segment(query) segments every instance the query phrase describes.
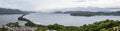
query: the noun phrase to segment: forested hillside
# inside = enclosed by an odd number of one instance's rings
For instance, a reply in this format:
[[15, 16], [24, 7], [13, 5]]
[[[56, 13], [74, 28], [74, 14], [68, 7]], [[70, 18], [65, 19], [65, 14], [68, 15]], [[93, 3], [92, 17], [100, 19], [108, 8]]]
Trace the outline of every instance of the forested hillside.
[[0, 14], [24, 14], [29, 12], [22, 11], [18, 9], [12, 9], [0, 8]]

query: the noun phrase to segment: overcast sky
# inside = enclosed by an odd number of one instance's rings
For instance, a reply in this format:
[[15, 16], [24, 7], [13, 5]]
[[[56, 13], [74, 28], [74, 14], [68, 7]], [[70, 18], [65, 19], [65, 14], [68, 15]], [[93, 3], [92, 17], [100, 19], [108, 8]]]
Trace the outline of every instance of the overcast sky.
[[7, 8], [12, 8], [25, 10], [29, 11], [30, 10], [43, 11], [47, 9], [56, 9], [65, 8], [78, 7], [98, 7], [102, 8], [111, 7], [120, 7], [120, 0], [0, 0], [0, 7]]

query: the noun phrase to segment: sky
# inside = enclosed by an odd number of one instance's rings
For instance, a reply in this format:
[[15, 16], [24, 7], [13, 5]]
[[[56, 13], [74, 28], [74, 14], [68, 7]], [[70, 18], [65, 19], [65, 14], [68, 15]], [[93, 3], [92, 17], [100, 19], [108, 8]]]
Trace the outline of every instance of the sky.
[[0, 0], [0, 7], [7, 8], [19, 9], [27, 11], [48, 11], [48, 9], [57, 9], [66, 8], [79, 7], [95, 7], [103, 8], [107, 8], [111, 7], [109, 8], [114, 7], [112, 8], [116, 7], [120, 7], [120, 0]]

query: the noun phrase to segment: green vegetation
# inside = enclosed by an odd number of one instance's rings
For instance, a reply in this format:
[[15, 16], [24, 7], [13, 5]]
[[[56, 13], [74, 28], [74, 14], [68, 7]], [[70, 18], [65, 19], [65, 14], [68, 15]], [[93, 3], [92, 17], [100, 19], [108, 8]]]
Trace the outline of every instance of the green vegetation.
[[36, 24], [25, 18], [22, 18], [26, 15], [28, 14], [24, 14], [20, 17], [18, 17], [18, 20], [22, 21], [26, 21], [27, 23], [26, 22], [25, 26], [30, 26], [31, 27], [38, 26]]
[[92, 24], [87, 24], [86, 26], [86, 24], [82, 26], [77, 27], [75, 26], [66, 26], [57, 24], [45, 26], [39, 27], [35, 30], [38, 31], [40, 31], [51, 30], [64, 31], [113, 31], [120, 30], [120, 21], [116, 20], [106, 20], [104, 21], [96, 22]]
[[120, 11], [112, 12], [97, 12], [85, 11], [70, 11], [66, 12], [63, 13], [70, 13], [70, 15], [75, 16], [89, 16], [102, 15], [109, 15], [120, 16], [120, 12], [119, 14]]
[[28, 14], [29, 12], [22, 11], [17, 9], [10, 9], [4, 8], [0, 8], [0, 14]]
[[22, 21], [31, 22], [31, 21], [23, 17], [27, 15], [28, 14], [23, 14], [22, 16], [18, 17], [18, 20]]
[[18, 20], [22, 21], [26, 21], [27, 23], [26, 22], [25, 26], [34, 27], [41, 26], [43, 25], [38, 25], [25, 18], [23, 17], [27, 15], [28, 14], [24, 14], [20, 17], [18, 17]]
[[[34, 22], [29, 22], [24, 25], [27, 26], [32, 27], [36, 27], [38, 28], [34, 31], [43, 31], [50, 30], [63, 31], [120, 31], [120, 21], [118, 20], [108, 20], [107, 18], [107, 20], [96, 22], [92, 24], [85, 24], [82, 26], [67, 26], [56, 24], [58, 23], [51, 25], [46, 25], [48, 26], [40, 25], [42, 26], [32, 23]], [[6, 24], [6, 26], [13, 27], [19, 27], [21, 25], [17, 25], [20, 23], [17, 22], [15, 23], [10, 23]], [[3, 31], [8, 30], [3, 27], [1, 29], [0, 27], [0, 31], [2, 30]]]
[[11, 22], [9, 23], [8, 23], [4, 26], [15, 27], [19, 27], [20, 26], [18, 22], [13, 23]]
[[13, 23], [11, 22], [8, 23], [2, 26], [4, 27], [0, 28], [0, 31], [8, 31], [7, 27], [6, 29], [5, 26], [12, 27], [19, 27], [20, 26], [18, 22]]
[[36, 27], [38, 28], [34, 31], [41, 31], [50, 30], [63, 31], [113, 31], [120, 30], [120, 21], [118, 20], [110, 20], [108, 19], [103, 21], [92, 23], [94, 24], [84, 24], [86, 25], [75, 27], [77, 26], [68, 26], [60, 25], [56, 23], [56, 24], [46, 26], [42, 25], [38, 25], [34, 23], [27, 19], [23, 18], [23, 16], [26, 16], [24, 15], [20, 17], [22, 20], [26, 21], [28, 22], [24, 25], [27, 26], [32, 27]]
[[6, 31], [9, 30], [4, 27], [2, 27], [1, 29], [0, 27], [0, 31]]
[[24, 25], [27, 26], [32, 27], [36, 27], [38, 25], [32, 22], [28, 22]]
[[[97, 22], [95, 22], [92, 24], [85, 24], [82, 26], [68, 26], [60, 25], [56, 23], [56, 24], [44, 26], [45, 25], [39, 25], [34, 23], [27, 19], [23, 18], [23, 16], [26, 16], [24, 15], [20, 17], [22, 18], [21, 19], [27, 22], [25, 25], [26, 26], [32, 27], [36, 27], [38, 28], [34, 31], [44, 31], [48, 30], [52, 31], [50, 30], [63, 31], [120, 31], [120, 21], [118, 20], [109, 20], [109, 19]], [[11, 27], [17, 27], [15, 26], [19, 27], [18, 23], [19, 24], [18, 22], [14, 23], [9, 23], [5, 25]], [[1, 29], [0, 27], [0, 31], [2, 30], [3, 31], [8, 30], [3, 27]]]

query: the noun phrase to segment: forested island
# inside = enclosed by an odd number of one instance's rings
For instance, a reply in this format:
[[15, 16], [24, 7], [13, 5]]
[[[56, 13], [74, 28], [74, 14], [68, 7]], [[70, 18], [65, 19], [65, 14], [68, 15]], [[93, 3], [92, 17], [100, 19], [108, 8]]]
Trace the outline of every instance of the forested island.
[[99, 15], [97, 16], [102, 15], [106, 15], [110, 16], [111, 15], [116, 16], [120, 16], [120, 11], [110, 12], [97, 12], [85, 11], [73, 11], [69, 13], [71, 14], [69, 15], [76, 16], [94, 16]]
[[112, 16], [110, 15], [116, 16], [120, 16], [120, 11], [107, 12], [99, 11], [95, 12], [89, 11], [64, 11], [66, 12], [58, 11], [54, 11], [56, 12], [52, 12], [56, 14], [57, 13], [66, 14], [70, 14], [72, 16], [94, 16], [98, 15], [97, 16], [103, 15]]
[[[22, 17], [26, 15], [22, 15], [22, 16], [17, 19], [20, 20], [28, 22], [27, 23], [26, 22], [25, 27], [30, 27], [30, 28], [34, 27], [37, 28], [33, 30], [36, 31], [48, 31], [46, 30], [53, 31], [120, 31], [120, 21], [118, 20], [111, 20], [107, 19], [102, 21], [97, 22], [97, 21], [92, 24], [85, 24], [81, 26], [69, 26], [61, 25], [56, 23], [52, 25], [46, 25], [48, 26], [45, 25], [37, 24], [30, 21], [29, 19], [24, 18]], [[23, 26], [20, 26], [18, 22], [14, 23], [9, 23], [3, 26], [1, 29], [0, 27], [0, 31], [6, 31], [10, 29], [5, 28], [4, 26], [13, 27], [17, 27], [18, 28]]]

